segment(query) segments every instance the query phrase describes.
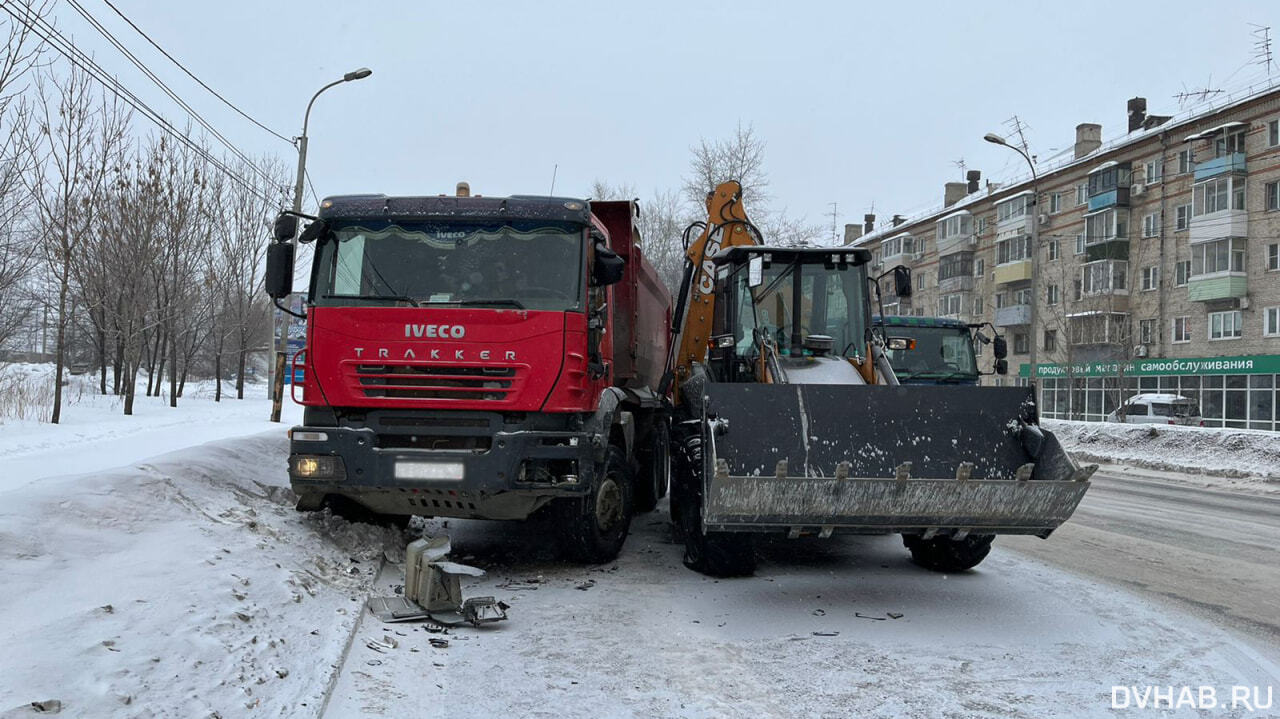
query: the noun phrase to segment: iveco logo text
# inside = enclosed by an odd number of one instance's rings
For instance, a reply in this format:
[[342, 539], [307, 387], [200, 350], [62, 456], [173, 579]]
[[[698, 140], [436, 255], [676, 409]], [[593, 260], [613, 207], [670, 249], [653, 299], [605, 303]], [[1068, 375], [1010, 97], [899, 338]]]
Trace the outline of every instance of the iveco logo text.
[[405, 338], [463, 338], [465, 334], [465, 327], [461, 325], [433, 324], [405, 324]]

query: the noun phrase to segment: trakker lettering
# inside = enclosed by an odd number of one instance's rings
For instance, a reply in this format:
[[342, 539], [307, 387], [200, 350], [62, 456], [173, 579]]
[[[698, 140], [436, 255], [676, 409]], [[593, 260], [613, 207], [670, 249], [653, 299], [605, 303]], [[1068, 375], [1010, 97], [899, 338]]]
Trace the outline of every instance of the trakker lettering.
[[[515, 361], [517, 357], [517, 352], [508, 350], [474, 350], [470, 351], [462, 349], [447, 350], [433, 349], [425, 350], [419, 347], [417, 353], [413, 347], [403, 350], [402, 359], [418, 359], [421, 351], [427, 359], [436, 360], [445, 359], [464, 360], [478, 359], [484, 361], [495, 359], [500, 352], [503, 361]], [[375, 348], [374, 352], [379, 359], [390, 359], [390, 350], [386, 348]], [[365, 352], [370, 350], [364, 347], [354, 347], [353, 350], [357, 358], [363, 358]]]
[[465, 327], [461, 325], [435, 324], [405, 324], [405, 338], [453, 338], [458, 339], [465, 337]]

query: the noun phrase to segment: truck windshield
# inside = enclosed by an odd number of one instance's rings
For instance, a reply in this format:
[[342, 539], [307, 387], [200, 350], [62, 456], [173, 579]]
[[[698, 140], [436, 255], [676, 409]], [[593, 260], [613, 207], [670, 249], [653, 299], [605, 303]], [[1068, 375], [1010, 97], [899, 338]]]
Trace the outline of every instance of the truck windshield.
[[886, 336], [911, 338], [917, 342], [914, 349], [887, 351], [890, 363], [899, 380], [908, 379], [955, 381], [976, 381], [978, 373], [972, 340], [967, 328], [954, 327], [898, 326], [889, 325], [884, 328]]
[[833, 337], [833, 351], [846, 357], [865, 352], [866, 314], [864, 273], [860, 266], [851, 265], [828, 268], [821, 264], [775, 263], [764, 272], [762, 284], [754, 288], [747, 287], [748, 273], [744, 270], [739, 272], [739, 296], [744, 304], [738, 313], [740, 325], [738, 335], [739, 354], [749, 354], [753, 342], [753, 329], [760, 328], [778, 345], [780, 355], [792, 353], [794, 280], [796, 273], [800, 273], [800, 297], [799, 330], [801, 338], [814, 334]]
[[312, 299], [318, 306], [395, 304], [493, 307], [560, 311], [579, 310], [582, 303], [583, 228], [570, 224], [519, 222], [485, 224], [369, 222], [336, 225], [334, 231], [320, 243]]

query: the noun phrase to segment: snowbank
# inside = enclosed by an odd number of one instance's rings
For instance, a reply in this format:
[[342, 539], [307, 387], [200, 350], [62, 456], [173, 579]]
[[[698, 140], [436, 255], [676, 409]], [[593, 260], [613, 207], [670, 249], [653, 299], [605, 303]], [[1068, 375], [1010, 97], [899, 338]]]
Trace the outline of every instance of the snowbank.
[[1271, 483], [1280, 482], [1280, 433], [1220, 428], [1208, 428], [1053, 420], [1044, 420], [1043, 424], [1059, 438], [1067, 450], [1080, 460], [1131, 465], [1162, 471], [1248, 479]]
[[401, 533], [348, 523], [324, 514], [301, 515], [292, 509], [284, 463], [288, 442], [279, 426], [273, 433], [197, 446], [135, 466], [92, 475], [52, 478], [4, 493], [0, 509], [0, 572], [6, 579], [0, 598], [0, 647], [0, 716], [35, 701], [59, 700], [68, 716], [290, 716], [314, 713], [343, 652], [367, 588], [378, 571], [385, 547], [404, 547]]

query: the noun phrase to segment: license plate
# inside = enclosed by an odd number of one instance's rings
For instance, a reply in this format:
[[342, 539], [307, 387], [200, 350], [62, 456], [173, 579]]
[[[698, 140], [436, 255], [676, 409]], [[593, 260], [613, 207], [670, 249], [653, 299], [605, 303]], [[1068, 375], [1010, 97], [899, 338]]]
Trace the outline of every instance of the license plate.
[[397, 479], [426, 480], [463, 480], [465, 473], [464, 463], [460, 462], [430, 462], [398, 461], [395, 465], [395, 475]]

